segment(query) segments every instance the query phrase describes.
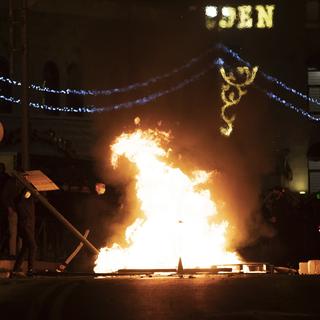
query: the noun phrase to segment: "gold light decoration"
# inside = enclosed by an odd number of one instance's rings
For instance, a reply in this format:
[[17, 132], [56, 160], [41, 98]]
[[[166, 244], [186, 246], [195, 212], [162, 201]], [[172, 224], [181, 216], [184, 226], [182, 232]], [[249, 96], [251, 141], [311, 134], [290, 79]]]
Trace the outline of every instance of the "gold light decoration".
[[247, 92], [245, 88], [252, 84], [258, 71], [258, 67], [256, 65], [251, 71], [248, 67], [245, 66], [241, 67], [237, 67], [236, 71], [240, 76], [245, 78], [245, 80], [241, 82], [237, 82], [235, 75], [231, 71], [228, 76], [225, 70], [222, 66], [220, 69], [220, 72], [225, 82], [222, 86], [221, 94], [221, 98], [224, 104], [221, 109], [221, 117], [226, 123], [226, 127], [220, 127], [220, 133], [226, 136], [229, 136], [233, 130], [233, 123], [235, 120], [235, 115], [228, 117], [225, 113], [226, 109], [234, 105], [237, 105], [240, 101], [242, 96], [246, 94]]

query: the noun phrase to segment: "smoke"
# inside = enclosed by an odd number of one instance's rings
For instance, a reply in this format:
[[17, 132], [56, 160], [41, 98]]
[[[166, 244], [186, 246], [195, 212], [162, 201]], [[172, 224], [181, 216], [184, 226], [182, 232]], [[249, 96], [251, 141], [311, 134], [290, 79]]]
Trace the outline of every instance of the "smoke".
[[255, 106], [254, 102], [255, 98], [244, 97], [242, 102], [232, 110], [236, 115], [235, 128], [230, 138], [223, 137], [219, 133], [219, 126], [223, 124], [220, 118], [214, 117], [214, 113], [219, 114], [219, 100], [211, 99], [212, 106], [211, 117], [206, 114], [200, 115], [195, 124], [191, 124], [192, 119], [187, 119], [189, 130], [177, 132], [175, 141], [180, 142], [181, 152], [189, 167], [193, 162], [198, 168], [210, 171], [215, 170], [212, 180], [212, 194], [219, 207], [219, 211], [222, 219], [226, 219], [230, 222], [233, 241], [230, 245], [234, 248], [240, 247], [253, 242], [262, 236], [272, 236], [273, 232], [268, 225], [264, 223], [260, 212], [262, 185], [263, 177], [272, 171], [274, 166], [273, 149], [274, 130], [270, 129], [270, 122], [267, 121], [266, 110], [263, 105]]

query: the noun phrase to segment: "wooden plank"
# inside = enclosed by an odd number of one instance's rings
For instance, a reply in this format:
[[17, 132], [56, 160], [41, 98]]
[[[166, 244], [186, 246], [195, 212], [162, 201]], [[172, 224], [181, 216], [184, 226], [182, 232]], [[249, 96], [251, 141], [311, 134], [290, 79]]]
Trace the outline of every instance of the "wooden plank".
[[29, 182], [39, 191], [48, 191], [59, 190], [59, 187], [49, 178], [41, 171], [39, 170], [33, 170], [31, 171], [26, 171], [26, 175], [24, 175], [25, 179]]

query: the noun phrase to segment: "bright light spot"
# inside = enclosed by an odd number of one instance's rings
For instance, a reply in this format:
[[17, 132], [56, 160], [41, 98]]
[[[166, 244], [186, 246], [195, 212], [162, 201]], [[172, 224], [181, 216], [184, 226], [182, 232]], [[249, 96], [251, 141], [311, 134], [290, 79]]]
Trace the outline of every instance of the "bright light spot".
[[206, 16], [213, 18], [217, 16], [218, 13], [217, 8], [216, 6], [208, 6], [205, 8], [205, 12]]
[[223, 66], [224, 64], [224, 60], [220, 58], [219, 58], [214, 62], [219, 66]]
[[303, 194], [302, 195], [307, 193], [305, 192], [307, 191], [299, 191], [299, 194]]
[[30, 198], [31, 194], [31, 192], [27, 190], [24, 195], [25, 200], [26, 199]]
[[231, 15], [233, 11], [231, 10], [234, 8], [227, 7], [223, 7], [222, 10], [222, 14], [225, 16], [229, 16]]
[[104, 183], [96, 183], [95, 186], [96, 193], [99, 195], [103, 195], [106, 191], [106, 187]]
[[138, 117], [137, 116], [134, 120], [135, 125], [139, 125], [141, 121], [142, 120]]

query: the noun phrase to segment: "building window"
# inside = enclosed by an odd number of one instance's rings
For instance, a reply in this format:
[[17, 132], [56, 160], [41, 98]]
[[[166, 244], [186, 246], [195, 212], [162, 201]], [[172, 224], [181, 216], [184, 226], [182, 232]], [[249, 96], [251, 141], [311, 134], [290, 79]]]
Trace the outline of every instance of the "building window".
[[[4, 77], [5, 78], [9, 78], [9, 64], [7, 60], [7, 59], [0, 57], [0, 76]], [[11, 88], [12, 88], [10, 84], [6, 82], [0, 81], [0, 95], [6, 97], [12, 96], [11, 95]], [[0, 99], [0, 113], [11, 113], [12, 111], [12, 104], [11, 102]]]
[[319, 113], [320, 115], [320, 69], [318, 68], [308, 68], [308, 97], [317, 101], [314, 101], [310, 100], [309, 103], [309, 111], [316, 114]]
[[309, 182], [309, 192], [312, 193], [320, 191], [320, 142], [316, 142], [318, 143], [314, 143], [309, 147], [307, 155], [308, 161]]
[[[54, 62], [50, 61], [49, 61], [45, 63], [43, 71], [43, 86], [52, 89], [59, 89], [60, 85], [59, 75], [59, 71], [57, 66]], [[60, 99], [58, 94], [51, 93], [47, 92], [43, 92], [43, 104], [53, 107], [60, 107]], [[44, 111], [48, 114], [51, 115], [55, 115], [59, 114], [59, 111], [51, 111], [47, 110], [49, 111]]]
[[320, 191], [320, 161], [313, 161], [309, 160], [309, 191], [310, 193], [314, 193]]
[[318, 0], [308, 0], [306, 4], [306, 17], [307, 27], [317, 27], [319, 26], [320, 12], [320, 1]]

